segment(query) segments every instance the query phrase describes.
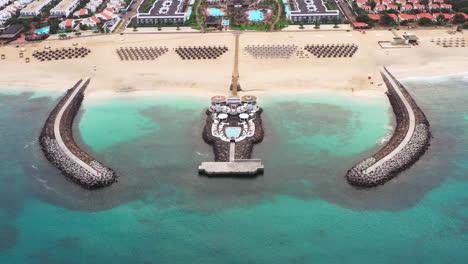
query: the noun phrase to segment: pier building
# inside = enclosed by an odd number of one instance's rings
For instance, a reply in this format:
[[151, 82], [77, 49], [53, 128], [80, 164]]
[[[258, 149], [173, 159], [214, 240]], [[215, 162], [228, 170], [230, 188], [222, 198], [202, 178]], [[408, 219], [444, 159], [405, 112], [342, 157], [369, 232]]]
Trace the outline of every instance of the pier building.
[[213, 96], [211, 99], [211, 105], [206, 113], [208, 115], [203, 137], [209, 144], [213, 145], [215, 154], [215, 162], [203, 162], [199, 167], [199, 172], [211, 176], [253, 176], [263, 172], [264, 167], [260, 159], [250, 159], [254, 143], [260, 142], [263, 138], [263, 131], [260, 118], [261, 108], [258, 107], [256, 97], [251, 95], [239, 96], [234, 95], [229, 97], [221, 96]]

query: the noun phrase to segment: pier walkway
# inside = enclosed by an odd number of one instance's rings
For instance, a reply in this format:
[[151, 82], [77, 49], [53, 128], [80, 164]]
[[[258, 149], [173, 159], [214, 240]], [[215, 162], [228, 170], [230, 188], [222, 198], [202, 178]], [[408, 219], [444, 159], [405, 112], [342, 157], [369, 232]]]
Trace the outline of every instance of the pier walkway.
[[402, 150], [410, 141], [413, 135], [415, 128], [416, 124], [415, 119], [415, 114], [410, 104], [405, 97], [399, 87], [395, 82], [393, 77], [389, 74], [386, 68], [382, 68], [381, 71], [384, 76], [388, 79], [392, 87], [404, 105], [409, 117], [409, 127], [407, 133], [404, 138], [402, 142], [392, 151], [387, 155], [381, 159], [365, 170], [365, 173], [369, 173], [373, 171], [384, 163], [390, 160]]
[[56, 139], [58, 145], [63, 152], [74, 162], [86, 170], [93, 175], [98, 175], [98, 171], [79, 158], [69, 150], [64, 141], [61, 134], [60, 129], [64, 113], [71, 103], [75, 98], [80, 91], [89, 83], [89, 78], [87, 81], [76, 87], [68, 99], [59, 111], [55, 119], [54, 126], [54, 132]]

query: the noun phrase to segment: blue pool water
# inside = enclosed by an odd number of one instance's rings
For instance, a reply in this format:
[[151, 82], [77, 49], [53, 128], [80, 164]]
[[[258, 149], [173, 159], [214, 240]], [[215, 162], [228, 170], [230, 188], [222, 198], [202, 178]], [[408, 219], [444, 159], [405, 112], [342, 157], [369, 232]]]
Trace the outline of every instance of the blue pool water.
[[229, 138], [233, 137], [235, 138], [239, 137], [239, 136], [241, 132], [241, 128], [239, 127], [227, 127], [225, 131], [226, 131], [226, 136]]
[[217, 8], [208, 8], [208, 10], [207, 10], [210, 16], [224, 16], [225, 14], [224, 12]]
[[264, 15], [262, 11], [260, 10], [256, 10], [252, 11], [247, 11], [248, 16], [248, 20], [253, 21], [259, 21], [264, 20]]
[[49, 26], [35, 30], [35, 33], [40, 34], [49, 33], [50, 29], [50, 26]]

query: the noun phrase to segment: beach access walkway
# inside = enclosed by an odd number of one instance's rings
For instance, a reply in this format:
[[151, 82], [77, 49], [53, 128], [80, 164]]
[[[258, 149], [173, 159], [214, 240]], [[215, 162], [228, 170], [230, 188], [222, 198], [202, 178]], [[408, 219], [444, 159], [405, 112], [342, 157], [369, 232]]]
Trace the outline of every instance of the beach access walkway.
[[78, 86], [75, 89], [62, 107], [59, 111], [55, 120], [54, 125], [54, 132], [56, 139], [57, 143], [60, 148], [65, 154], [69, 158], [74, 162], [80, 166], [93, 175], [96, 176], [100, 173], [96, 169], [92, 167], [83, 161], [70, 151], [70, 150], [66, 145], [63, 139], [60, 131], [61, 131], [62, 118], [65, 112], [75, 98], [81, 91], [82, 89], [86, 87], [89, 82], [89, 78], [86, 82], [82, 83]]
[[388, 73], [387, 69], [382, 67], [381, 70], [382, 74], [388, 79], [390, 84], [404, 105], [409, 117], [409, 128], [402, 142], [392, 151], [387, 155], [381, 159], [365, 170], [366, 173], [369, 173], [380, 167], [384, 163], [390, 160], [404, 148], [410, 141], [414, 133], [416, 124], [415, 119], [415, 115], [413, 110], [410, 104], [405, 97], [399, 87], [395, 82], [393, 77]]

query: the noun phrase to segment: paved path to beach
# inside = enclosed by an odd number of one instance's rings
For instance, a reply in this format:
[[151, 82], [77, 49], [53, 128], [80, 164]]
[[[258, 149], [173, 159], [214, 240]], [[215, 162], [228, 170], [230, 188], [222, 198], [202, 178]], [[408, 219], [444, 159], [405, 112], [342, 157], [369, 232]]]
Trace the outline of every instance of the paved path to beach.
[[60, 126], [61, 120], [65, 111], [76, 96], [80, 91], [82, 87], [87, 83], [85, 81], [82, 85], [75, 88], [75, 89], [60, 110], [55, 119], [54, 126], [54, 132], [56, 140], [59, 146], [66, 155], [73, 161], [88, 171], [93, 175], [97, 175], [97, 171], [89, 165], [80, 159], [71, 152], [65, 144], [62, 137], [60, 133]]
[[386, 69], [382, 68], [381, 71], [389, 81], [392, 87], [403, 102], [409, 116], [409, 128], [405, 137], [398, 147], [396, 148], [390, 153], [375, 163], [366, 170], [365, 169], [366, 174], [371, 172], [382, 165], [382, 164], [391, 159], [405, 147], [409, 142], [414, 132], [415, 128], [415, 115], [413, 110], [411, 106], [395, 82], [392, 76], [389, 75]]

